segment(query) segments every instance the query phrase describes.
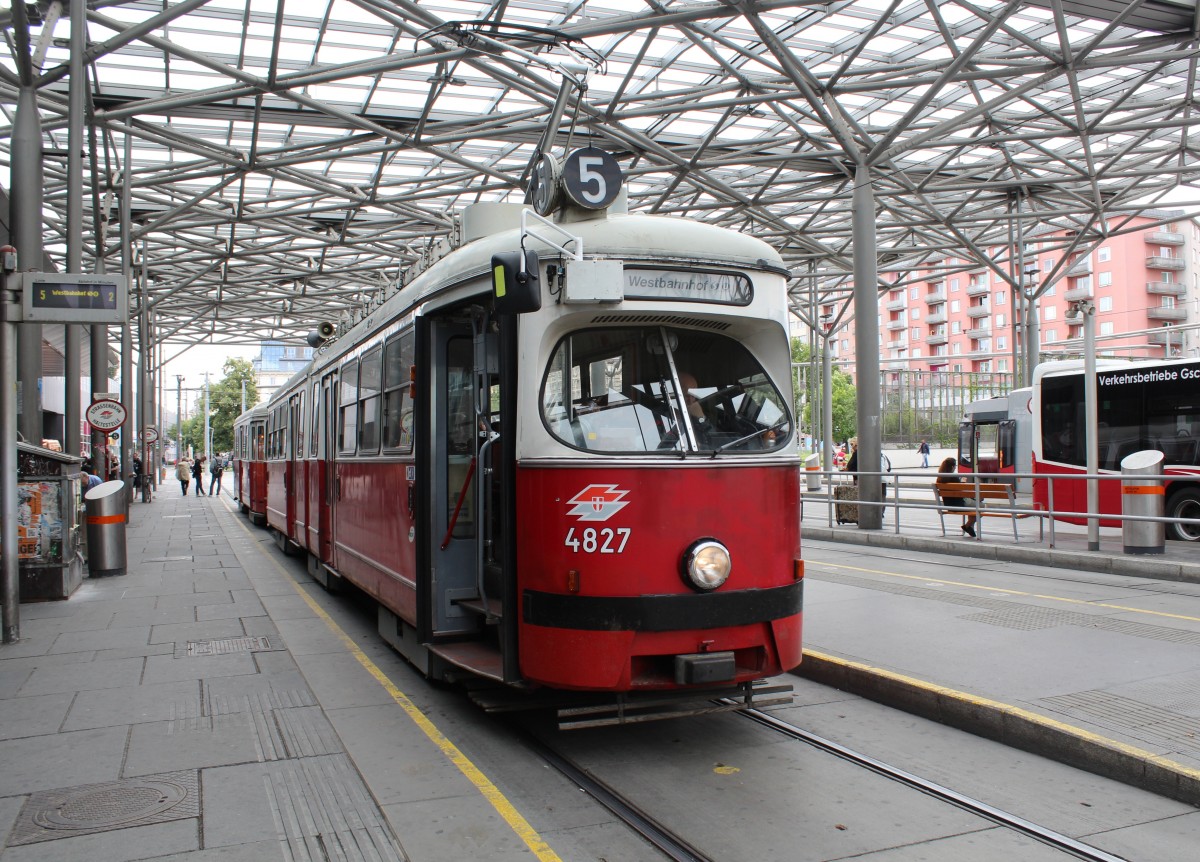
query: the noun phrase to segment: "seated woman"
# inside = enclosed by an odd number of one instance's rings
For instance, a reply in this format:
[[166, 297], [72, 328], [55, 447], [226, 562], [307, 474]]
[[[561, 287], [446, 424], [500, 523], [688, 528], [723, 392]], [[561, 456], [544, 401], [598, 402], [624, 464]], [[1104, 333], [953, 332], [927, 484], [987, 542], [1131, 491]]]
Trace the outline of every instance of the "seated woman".
[[[967, 535], [974, 538], [976, 534], [974, 528], [976, 517], [973, 507], [969, 507], [966, 499], [962, 497], [942, 497], [942, 502], [947, 508], [957, 510], [967, 510], [961, 530]], [[936, 482], [937, 484], [961, 482], [961, 480], [956, 471], [956, 459], [952, 457], [946, 457], [939, 467]]]

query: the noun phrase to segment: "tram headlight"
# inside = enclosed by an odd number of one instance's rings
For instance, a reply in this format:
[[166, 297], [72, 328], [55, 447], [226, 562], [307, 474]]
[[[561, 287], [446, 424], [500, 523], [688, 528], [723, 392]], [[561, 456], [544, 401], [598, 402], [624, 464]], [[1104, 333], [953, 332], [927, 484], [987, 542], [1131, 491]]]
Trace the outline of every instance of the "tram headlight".
[[727, 548], [716, 539], [706, 538], [698, 540], [689, 547], [683, 557], [683, 571], [690, 586], [698, 590], [709, 591], [717, 588], [726, 582], [731, 570], [731, 557]]

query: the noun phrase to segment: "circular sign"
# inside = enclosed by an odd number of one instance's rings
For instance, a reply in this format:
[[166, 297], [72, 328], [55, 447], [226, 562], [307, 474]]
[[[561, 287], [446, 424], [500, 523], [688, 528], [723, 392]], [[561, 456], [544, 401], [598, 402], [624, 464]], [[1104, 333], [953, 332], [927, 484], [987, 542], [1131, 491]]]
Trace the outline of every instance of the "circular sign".
[[86, 411], [86, 419], [92, 427], [104, 431], [110, 431], [121, 427], [126, 420], [126, 410], [120, 402], [105, 399], [93, 402]]
[[147, 426], [143, 432], [143, 439], [148, 443], [153, 443], [157, 441], [159, 436], [157, 428], [153, 426]]
[[585, 208], [597, 210], [606, 208], [614, 201], [619, 193], [623, 179], [619, 165], [613, 156], [605, 151], [594, 147], [587, 147], [576, 151], [567, 156], [562, 168], [563, 183], [566, 193], [573, 203]]
[[552, 212], [557, 203], [559, 195], [559, 167], [557, 162], [551, 154], [542, 154], [533, 170], [530, 182], [529, 193], [529, 198], [537, 214], [545, 216]]

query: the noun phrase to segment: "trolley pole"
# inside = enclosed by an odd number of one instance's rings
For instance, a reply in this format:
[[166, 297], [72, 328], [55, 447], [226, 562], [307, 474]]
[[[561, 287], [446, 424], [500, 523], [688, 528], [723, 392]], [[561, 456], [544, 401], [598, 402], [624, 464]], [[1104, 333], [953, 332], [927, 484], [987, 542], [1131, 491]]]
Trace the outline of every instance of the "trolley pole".
[[3, 271], [0, 287], [0, 379], [3, 383], [0, 389], [0, 565], [2, 572], [0, 579], [0, 603], [2, 607], [2, 640], [5, 644], [17, 642], [19, 636], [19, 564], [17, 530], [18, 496], [17, 417], [17, 334], [20, 304], [19, 292], [11, 289], [10, 275], [17, 269], [17, 254], [13, 246], [4, 246], [0, 251], [0, 265]]

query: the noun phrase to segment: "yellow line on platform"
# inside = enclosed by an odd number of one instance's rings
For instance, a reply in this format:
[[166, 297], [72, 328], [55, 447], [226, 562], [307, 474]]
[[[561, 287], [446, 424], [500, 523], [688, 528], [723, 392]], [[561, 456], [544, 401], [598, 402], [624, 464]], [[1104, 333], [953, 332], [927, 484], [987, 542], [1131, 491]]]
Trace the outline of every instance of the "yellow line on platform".
[[[291, 576], [272, 555], [264, 554], [273, 566], [284, 576], [310, 608], [329, 628], [360, 664], [381, 686], [414, 723], [462, 773], [475, 787], [541, 862], [561, 862], [561, 858], [557, 855], [485, 774], [450, 740], [429, 720], [402, 690], [375, 664], [337, 623]], [[237, 522], [248, 535], [252, 534], [239, 517]]]
[[804, 649], [804, 656], [889, 680], [943, 697], [951, 698], [978, 707], [1004, 713], [1044, 727], [1049, 728], [1159, 766], [1172, 772], [1181, 774], [1200, 781], [1200, 770], [1189, 767], [1154, 753], [1086, 730], [1019, 707], [957, 690], [866, 664], [845, 659], [810, 649]]
[[1200, 622], [1200, 617], [1156, 611], [1102, 602], [1097, 602], [1011, 589], [960, 582], [935, 577], [911, 575], [888, 571], [806, 559], [806, 572], [812, 573], [813, 569], [823, 566], [833, 569], [840, 569], [936, 584], [940, 584], [1009, 595], [1035, 598], [1090, 607], [1103, 608], [1194, 622]]

